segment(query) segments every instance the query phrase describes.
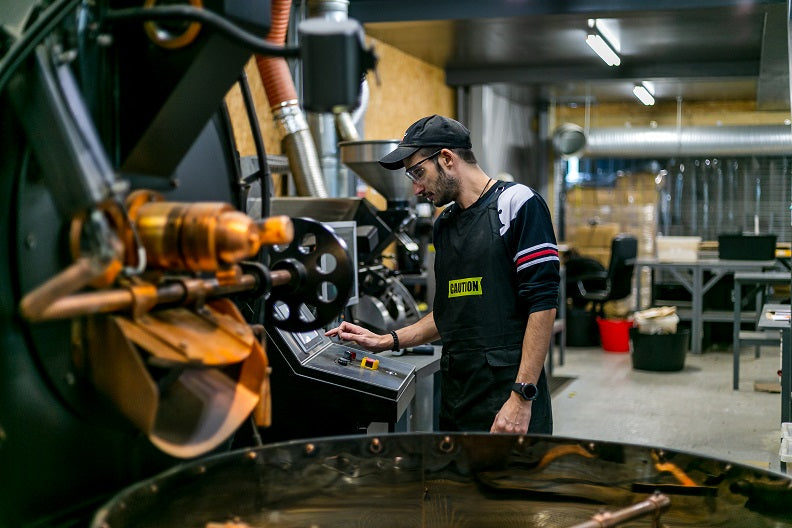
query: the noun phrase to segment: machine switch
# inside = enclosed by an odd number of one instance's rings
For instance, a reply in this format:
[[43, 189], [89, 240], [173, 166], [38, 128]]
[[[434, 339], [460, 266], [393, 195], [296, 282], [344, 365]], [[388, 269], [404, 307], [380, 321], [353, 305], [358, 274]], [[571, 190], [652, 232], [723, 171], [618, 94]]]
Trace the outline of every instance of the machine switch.
[[361, 361], [361, 367], [372, 370], [377, 370], [379, 365], [379, 360], [367, 357], [364, 357]]
[[343, 357], [349, 360], [355, 360], [356, 358], [356, 352], [350, 350], [346, 350], [343, 354]]
[[347, 366], [349, 363], [349, 359], [344, 357], [340, 357], [335, 361], [339, 364], [343, 366]]

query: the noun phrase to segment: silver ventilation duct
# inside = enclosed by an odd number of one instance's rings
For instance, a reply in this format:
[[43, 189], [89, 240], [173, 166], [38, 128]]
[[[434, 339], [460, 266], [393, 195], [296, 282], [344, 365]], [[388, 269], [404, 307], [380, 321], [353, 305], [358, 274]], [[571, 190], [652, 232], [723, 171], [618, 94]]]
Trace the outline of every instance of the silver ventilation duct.
[[577, 125], [564, 123], [555, 130], [553, 141], [556, 151], [563, 156], [625, 158], [647, 158], [663, 156], [779, 156], [792, 155], [792, 129], [785, 125], [699, 127], [660, 127], [647, 129], [617, 128], [590, 129], [587, 133]]

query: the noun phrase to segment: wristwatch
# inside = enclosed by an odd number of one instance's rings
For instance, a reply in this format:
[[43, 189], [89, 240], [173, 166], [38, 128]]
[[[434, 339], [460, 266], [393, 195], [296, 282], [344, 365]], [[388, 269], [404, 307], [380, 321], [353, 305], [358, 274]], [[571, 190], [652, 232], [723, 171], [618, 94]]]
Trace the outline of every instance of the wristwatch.
[[535, 400], [538, 394], [538, 389], [536, 385], [532, 383], [514, 383], [512, 386], [512, 391], [516, 392], [523, 399], [527, 401], [531, 401]]

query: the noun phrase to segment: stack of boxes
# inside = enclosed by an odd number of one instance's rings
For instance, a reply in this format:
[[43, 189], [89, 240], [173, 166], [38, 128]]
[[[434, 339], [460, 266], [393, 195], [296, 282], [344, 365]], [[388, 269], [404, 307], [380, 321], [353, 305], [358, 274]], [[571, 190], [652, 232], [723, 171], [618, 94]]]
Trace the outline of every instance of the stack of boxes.
[[[584, 256], [596, 259], [607, 269], [610, 257], [611, 240], [619, 233], [632, 234], [638, 241], [638, 257], [653, 257], [655, 250], [655, 234], [657, 223], [657, 202], [658, 196], [654, 174], [644, 173], [624, 173], [617, 178], [613, 187], [605, 188], [591, 188], [579, 186], [567, 191], [566, 198], [567, 205], [565, 214], [567, 230], [566, 244], [571, 249], [575, 249]], [[606, 317], [622, 317], [634, 308], [634, 299], [628, 299], [607, 303], [605, 307]], [[635, 270], [639, 278], [637, 285], [642, 288], [640, 297], [648, 302], [651, 298], [651, 270]]]

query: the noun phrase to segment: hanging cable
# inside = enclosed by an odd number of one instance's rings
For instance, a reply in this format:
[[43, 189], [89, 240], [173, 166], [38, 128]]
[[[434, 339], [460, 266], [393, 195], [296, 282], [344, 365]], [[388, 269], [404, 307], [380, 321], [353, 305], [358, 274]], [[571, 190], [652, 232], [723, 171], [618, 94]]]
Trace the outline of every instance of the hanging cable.
[[246, 73], [243, 69], [238, 80], [250, 126], [259, 166], [258, 176], [260, 181], [262, 201], [261, 212], [262, 219], [270, 216], [271, 180], [271, 176], [265, 148], [258, 120], [254, 101], [252, 95]]
[[252, 51], [259, 54], [278, 57], [299, 57], [299, 48], [274, 45], [234, 24], [225, 18], [209, 10], [182, 5], [175, 5], [171, 6], [160, 6], [148, 8], [131, 8], [106, 11], [103, 21], [112, 23], [132, 21], [185, 20], [192, 20], [207, 24], [239, 44]]
[[[258, 121], [254, 102], [248, 81], [246, 73], [243, 69], [238, 80], [250, 126], [259, 166], [258, 173], [261, 195], [261, 219], [266, 218], [270, 216], [271, 212], [270, 206], [272, 181], [264, 143]], [[267, 247], [263, 246], [260, 251], [259, 260], [266, 265], [269, 261], [269, 252]]]

